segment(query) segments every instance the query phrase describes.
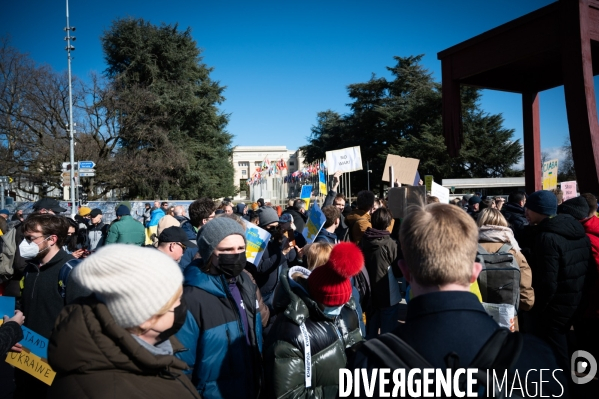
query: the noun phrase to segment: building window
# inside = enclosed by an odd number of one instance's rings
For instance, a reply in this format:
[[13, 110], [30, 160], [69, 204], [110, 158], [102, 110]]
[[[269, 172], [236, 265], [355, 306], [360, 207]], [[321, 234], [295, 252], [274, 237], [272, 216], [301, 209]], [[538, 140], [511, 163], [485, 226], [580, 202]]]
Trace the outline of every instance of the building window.
[[249, 162], [239, 162], [238, 165], [240, 167], [249, 167]]
[[255, 164], [255, 166], [261, 166], [262, 162], [263, 161], [256, 161]]
[[289, 161], [289, 166], [294, 166], [294, 161]]
[[242, 170], [242, 176], [246, 176], [247, 174], [247, 170], [243, 169], [245, 170]]

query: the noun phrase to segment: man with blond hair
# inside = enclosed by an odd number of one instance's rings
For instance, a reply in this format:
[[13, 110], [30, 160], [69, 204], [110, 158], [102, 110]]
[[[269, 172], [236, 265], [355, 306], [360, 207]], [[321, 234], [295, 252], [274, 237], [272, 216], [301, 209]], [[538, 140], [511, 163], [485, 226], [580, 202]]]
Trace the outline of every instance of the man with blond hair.
[[[374, 368], [393, 368], [393, 364], [404, 363], [410, 368], [421, 367], [410, 365], [410, 357], [406, 355], [405, 348], [415, 350], [430, 367], [441, 369], [468, 368], [480, 352], [485, 354], [486, 364], [476, 364], [479, 369], [498, 369], [502, 367], [512, 373], [517, 370], [520, 376], [527, 375], [527, 383], [538, 384], [543, 379], [542, 387], [544, 394], [567, 397], [565, 375], [560, 371], [554, 371], [555, 378], [546, 378], [539, 373], [539, 369], [551, 369], [551, 373], [558, 368], [550, 348], [537, 338], [501, 328], [487, 313], [475, 295], [468, 289], [476, 280], [483, 266], [475, 261], [478, 243], [478, 230], [472, 218], [457, 207], [447, 204], [434, 203], [427, 206], [411, 206], [400, 228], [400, 243], [404, 258], [398, 263], [411, 288], [411, 299], [408, 304], [406, 321], [393, 332], [368, 341], [357, 353], [349, 369], [367, 368], [372, 375]], [[380, 392], [377, 386], [374, 392]]]

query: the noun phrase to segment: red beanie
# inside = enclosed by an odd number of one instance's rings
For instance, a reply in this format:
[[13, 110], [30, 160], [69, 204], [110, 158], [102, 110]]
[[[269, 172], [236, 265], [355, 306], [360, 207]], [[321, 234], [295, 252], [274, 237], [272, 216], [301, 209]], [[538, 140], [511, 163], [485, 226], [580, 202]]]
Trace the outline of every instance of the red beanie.
[[339, 306], [348, 302], [352, 293], [352, 287], [349, 279], [359, 273], [364, 264], [364, 258], [362, 253], [358, 246], [350, 242], [343, 242], [334, 246], [331, 252], [329, 260], [325, 265], [318, 267], [312, 271], [308, 279], [308, 284], [311, 298], [318, 303], [328, 306]]

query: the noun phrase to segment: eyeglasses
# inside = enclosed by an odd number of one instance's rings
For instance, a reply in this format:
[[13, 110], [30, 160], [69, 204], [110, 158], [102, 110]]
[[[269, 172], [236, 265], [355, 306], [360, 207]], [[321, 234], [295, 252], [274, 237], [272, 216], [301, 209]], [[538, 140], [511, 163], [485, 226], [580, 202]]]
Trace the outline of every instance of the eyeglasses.
[[24, 239], [29, 245], [32, 242], [34, 242], [40, 238], [42, 238], [45, 236], [41, 235], [43, 236], [33, 237], [24, 237]]
[[178, 242], [174, 243], [178, 245], [183, 249], [184, 252], [187, 248], [184, 244]]

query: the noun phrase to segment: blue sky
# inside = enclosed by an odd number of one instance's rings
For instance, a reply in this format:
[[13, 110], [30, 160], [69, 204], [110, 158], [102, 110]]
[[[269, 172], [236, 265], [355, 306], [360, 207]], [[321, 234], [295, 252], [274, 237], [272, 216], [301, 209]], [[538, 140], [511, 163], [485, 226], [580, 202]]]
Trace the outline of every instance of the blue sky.
[[[404, 0], [334, 1], [264, 1], [120, 0], [70, 0], [71, 25], [77, 27], [72, 73], [84, 79], [91, 71], [102, 72], [105, 68], [99, 37], [116, 17], [141, 17], [154, 23], [178, 23], [181, 28], [191, 27], [193, 36], [203, 51], [204, 63], [215, 68], [211, 76], [227, 87], [221, 111], [231, 114], [228, 131], [234, 135], [233, 145], [285, 145], [293, 150], [305, 143], [318, 112], [330, 109], [343, 113], [348, 111], [347, 84], [368, 81], [372, 73], [388, 77], [385, 67], [393, 65], [393, 56], [425, 54], [423, 63], [440, 82], [440, 63], [435, 56], [439, 51], [551, 3], [547, 0], [463, 0], [455, 2], [443, 0], [415, 1]], [[40, 63], [48, 63], [61, 72], [67, 68], [64, 46], [65, 0], [33, 0], [13, 1], [3, 0], [0, 22], [0, 35], [10, 34], [14, 45]], [[556, 154], [566, 138], [568, 130], [562, 87], [540, 94], [542, 150]], [[503, 113], [506, 127], [516, 129], [515, 139], [523, 137], [520, 95], [485, 90], [482, 102], [483, 109], [491, 113]]]

